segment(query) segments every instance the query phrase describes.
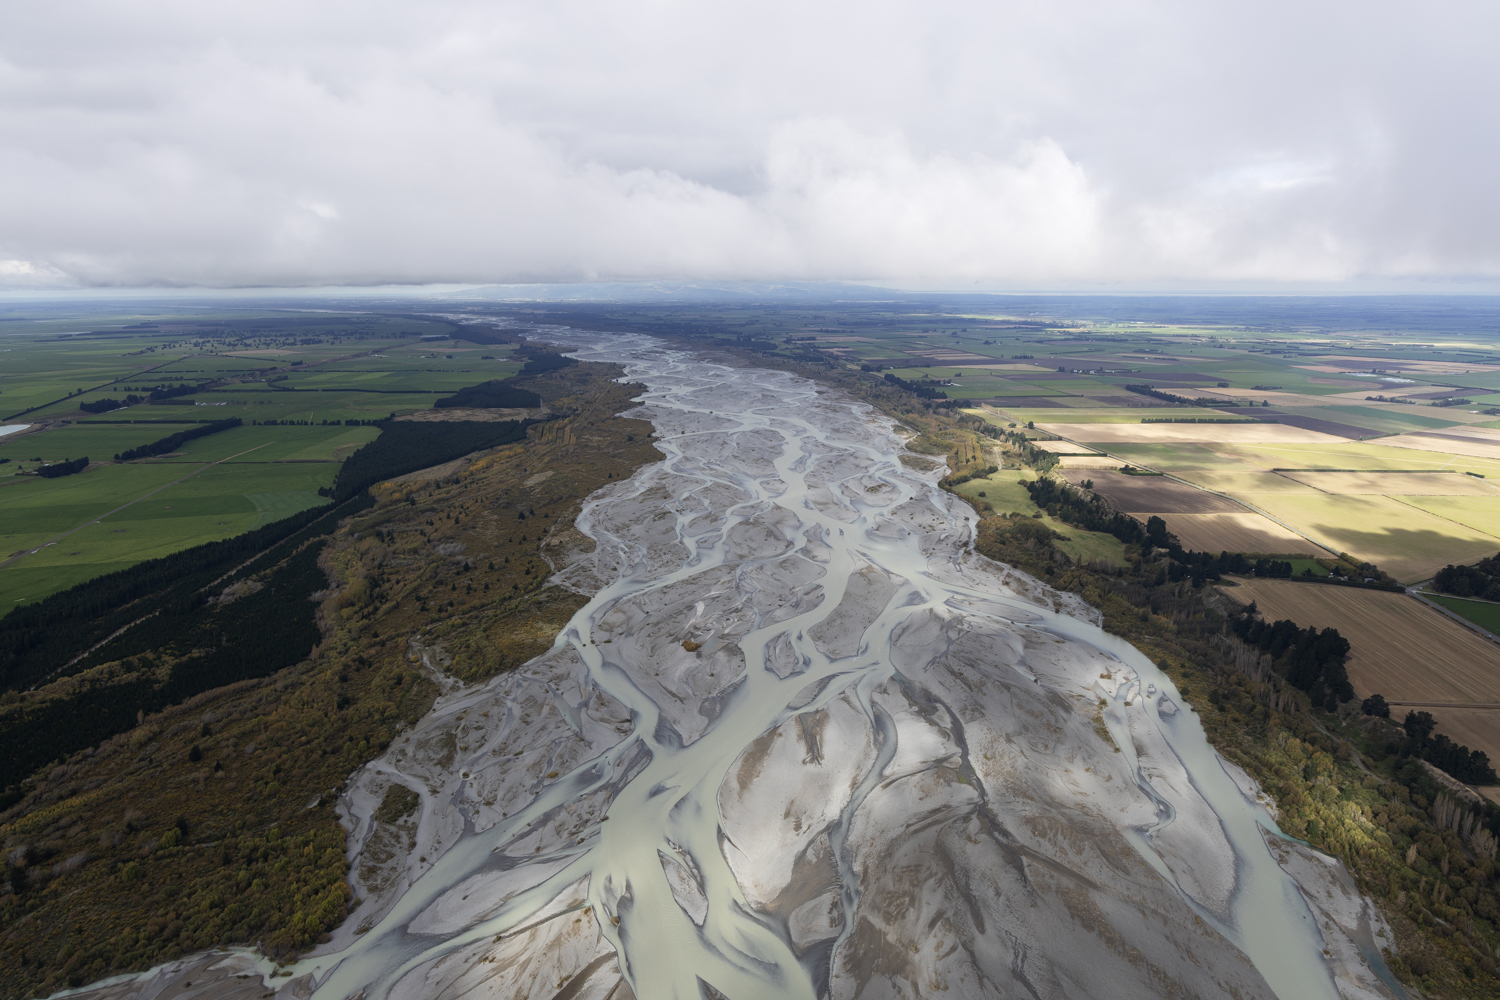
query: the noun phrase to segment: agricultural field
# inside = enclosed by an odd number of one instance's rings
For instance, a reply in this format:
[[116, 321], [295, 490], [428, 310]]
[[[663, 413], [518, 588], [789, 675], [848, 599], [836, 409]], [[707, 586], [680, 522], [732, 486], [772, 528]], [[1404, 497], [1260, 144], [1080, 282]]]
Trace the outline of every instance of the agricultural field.
[[1206, 443], [1210, 445], [1259, 444], [1337, 444], [1341, 439], [1318, 431], [1276, 423], [1106, 423], [1080, 424], [1049, 422], [1037, 424], [1038, 428], [1065, 439], [1076, 440], [1093, 445], [1105, 445], [1116, 443], [1171, 444], [1188, 443]]
[[1428, 600], [1435, 603], [1500, 637], [1500, 604], [1481, 600], [1458, 598], [1450, 596], [1424, 592], [1423, 596]]
[[1219, 553], [1223, 551], [1284, 556], [1296, 554], [1309, 555], [1316, 547], [1306, 539], [1273, 520], [1255, 512], [1231, 512], [1211, 514], [1194, 514], [1172, 513], [1162, 514], [1169, 531], [1176, 535], [1184, 547], [1191, 550]]
[[1343, 495], [1368, 495], [1454, 497], [1500, 497], [1500, 491], [1486, 481], [1445, 471], [1387, 472], [1344, 472], [1292, 470], [1280, 473], [1278, 477], [1308, 486], [1325, 493]]
[[[209, 520], [177, 519], [183, 545], [304, 504], [370, 432], [344, 423], [429, 413], [437, 400], [461, 387], [516, 374], [513, 338], [491, 336], [497, 327], [554, 322], [650, 332], [713, 327], [774, 354], [918, 383], [1000, 429], [1020, 429], [1058, 456], [1058, 473], [1076, 482], [1088, 478], [1132, 515], [1162, 515], [1188, 547], [1279, 555], [1347, 553], [1375, 563], [1404, 582], [1417, 582], [1444, 564], [1477, 559], [1496, 548], [1494, 499], [1500, 491], [1500, 355], [1486, 334], [1432, 312], [1385, 305], [1348, 327], [1267, 320], [1277, 309], [1260, 302], [1197, 302], [1179, 323], [1131, 317], [1138, 304], [1087, 305], [1003, 297], [941, 305], [931, 302], [812, 305], [685, 305], [651, 315], [628, 307], [452, 306], [440, 317], [399, 310], [355, 313], [150, 307], [135, 314], [39, 315], [8, 327], [0, 347], [0, 422], [32, 424], [28, 433], [1, 438], [0, 510], [33, 511], [34, 484], [21, 485], [15, 471], [83, 454], [102, 465], [50, 487], [76, 496], [77, 526], [181, 473], [222, 485], [222, 512]], [[247, 426], [198, 440], [123, 477], [111, 456], [199, 421], [239, 417]], [[176, 400], [93, 414], [80, 405], [185, 383], [200, 389]], [[6, 528], [7, 554], [46, 543], [53, 518], [38, 513]], [[85, 560], [80, 544], [51, 546], [28, 559]], [[100, 566], [134, 559], [120, 544], [100, 545]], [[15, 600], [3, 579], [19, 579], [21, 559], [0, 569], [0, 592]], [[288, 465], [300, 467], [296, 484], [271, 483]], [[1122, 476], [1122, 464], [1178, 478]], [[1005, 500], [1017, 511], [1035, 512], [1019, 495]]]
[[[1465, 496], [1451, 495], [1423, 496], [1403, 498], [1409, 504], [1436, 516], [1453, 522], [1500, 542], [1500, 491], [1492, 491], [1486, 496]], [[1491, 548], [1498, 547], [1492, 543]]]
[[[0, 513], [8, 524], [24, 525], [23, 530], [0, 534], [7, 562], [0, 566], [0, 608], [35, 600], [83, 580], [205, 542], [231, 537], [327, 501], [316, 491], [331, 484], [337, 464], [226, 464], [175, 463], [137, 466], [113, 466], [54, 481], [37, 481], [57, 488], [57, 492], [16, 493], [0, 488]], [[64, 485], [118, 468], [152, 476], [116, 476], [64, 490]]]
[[1303, 627], [1336, 628], [1352, 645], [1348, 674], [1359, 698], [1380, 692], [1393, 706], [1393, 717], [1405, 714], [1407, 705], [1432, 712], [1441, 730], [1457, 742], [1488, 753], [1492, 760], [1500, 760], [1500, 647], [1409, 595], [1354, 588], [1253, 578], [1225, 591], [1242, 604], [1253, 600], [1267, 620], [1291, 619]]
[[[93, 317], [86, 332], [63, 320], [0, 339], [0, 416], [24, 429], [0, 439], [0, 613], [95, 576], [202, 543], [227, 538], [327, 502], [318, 492], [332, 485], [342, 461], [380, 433], [369, 421], [429, 411], [437, 400], [463, 387], [516, 375], [524, 361], [513, 357], [515, 337], [497, 336], [495, 324], [467, 325], [421, 316], [247, 314], [231, 310], [209, 314]], [[184, 442], [166, 454], [119, 463], [115, 455], [229, 417], [243, 424]], [[39, 466], [87, 456], [92, 464], [83, 472], [50, 480], [29, 474]], [[97, 411], [99, 400], [117, 400], [119, 407]]]
[[[1192, 487], [1163, 487], [1162, 500], [1152, 500], [1139, 484], [1153, 480], [1116, 474], [1091, 476], [1120, 510], [1143, 516], [1238, 511], [1249, 518], [1168, 522], [1186, 546], [1216, 551], [1251, 544], [1293, 543], [1292, 549], [1250, 549], [1257, 552], [1308, 551], [1310, 539], [1319, 554], [1346, 553], [1377, 565], [1403, 582], [1421, 581], [1446, 564], [1471, 561], [1489, 553], [1500, 541], [1500, 460], [1485, 457], [1492, 450], [1500, 456], [1500, 433], [1484, 428], [1412, 432], [1379, 439], [1380, 443], [1345, 440], [1308, 427], [1247, 423], [1039, 423], [1036, 428], [1146, 470], [1160, 471], [1220, 496], [1195, 502], [1185, 495]], [[1075, 483], [1090, 477], [1084, 470], [1064, 465], [1061, 473]], [[1229, 501], [1231, 508], [1211, 506]]]
[[1102, 470], [1094, 473], [1068, 472], [1064, 476], [1077, 484], [1086, 479], [1093, 483], [1093, 490], [1109, 499], [1116, 508], [1128, 513], [1144, 515], [1172, 513], [1195, 514], [1241, 513], [1243, 506], [1228, 498], [1183, 484], [1164, 476], [1133, 475], [1118, 471]]
[[1035, 443], [1039, 449], [1060, 455], [1093, 455], [1100, 453], [1090, 447], [1062, 440], [1040, 440]]
[[[1040, 311], [1028, 315], [923, 315], [871, 308], [865, 317], [840, 316], [841, 330], [826, 329], [826, 317], [758, 314], [746, 324], [763, 323], [792, 337], [782, 349], [932, 387], [995, 427], [1038, 435], [1037, 447], [1058, 455], [1058, 473], [1076, 483], [1088, 478], [1129, 514], [1164, 516], [1187, 546], [1214, 549], [1256, 546], [1257, 555], [1305, 552], [1325, 556], [1343, 552], [1378, 565], [1405, 583], [1417, 583], [1448, 562], [1473, 561], [1495, 548], [1500, 512], [1500, 356], [1490, 339], [1423, 314], [1436, 328], [1385, 329], [1372, 320], [1356, 330], [1268, 328], [1239, 323], [1137, 323], [1103, 315], [1084, 321]], [[1163, 488], [1156, 499], [1114, 471], [1122, 464], [1167, 474], [1192, 485]], [[1218, 494], [1214, 499], [1190, 497], [1191, 486]]]
[[1410, 502], [1414, 498], [1359, 495], [1309, 494], [1276, 494], [1255, 496], [1254, 504], [1276, 520], [1296, 526], [1335, 552], [1346, 552], [1363, 561], [1374, 563], [1401, 582], [1424, 580], [1446, 564], [1467, 562], [1494, 551], [1500, 538], [1420, 509]]

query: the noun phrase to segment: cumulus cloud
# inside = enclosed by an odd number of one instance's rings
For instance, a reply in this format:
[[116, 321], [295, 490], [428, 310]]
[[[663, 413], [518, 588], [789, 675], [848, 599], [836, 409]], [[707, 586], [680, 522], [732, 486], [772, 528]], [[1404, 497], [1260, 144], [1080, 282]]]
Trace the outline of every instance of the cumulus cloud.
[[1428, 9], [1390, 3], [1269, 3], [1235, 9], [1176, 0], [1060, 0], [1057, 4], [895, 3], [758, 4], [469, 2], [304, 3], [81, 0], [70, 5], [9, 5], [0, 24], [0, 285], [219, 285], [652, 279], [865, 280], [971, 287], [1208, 286], [1414, 278], [1500, 278], [1500, 201], [1489, 178], [1498, 140], [1493, 61], [1483, 49], [1500, 15], [1474, 0]]

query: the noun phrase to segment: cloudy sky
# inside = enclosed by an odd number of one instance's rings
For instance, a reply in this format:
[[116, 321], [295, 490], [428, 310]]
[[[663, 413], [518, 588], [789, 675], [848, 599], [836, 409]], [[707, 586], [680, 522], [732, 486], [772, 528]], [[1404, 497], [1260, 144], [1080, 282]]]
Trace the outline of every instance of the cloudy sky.
[[1500, 60], [1500, 8], [1477, 0], [1212, 3], [1199, 0], [976, 2], [483, 2], [432, 0], [61, 0], [0, 10], [0, 285], [283, 285], [663, 279], [854, 280], [943, 288], [1070, 289], [1500, 286]]

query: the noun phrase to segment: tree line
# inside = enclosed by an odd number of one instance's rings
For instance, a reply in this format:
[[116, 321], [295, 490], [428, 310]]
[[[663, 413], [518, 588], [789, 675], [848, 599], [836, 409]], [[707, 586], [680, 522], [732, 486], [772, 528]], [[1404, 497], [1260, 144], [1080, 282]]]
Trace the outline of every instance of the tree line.
[[142, 403], [161, 402], [200, 392], [201, 386], [182, 383], [175, 387], [162, 387], [151, 390], [146, 397], [133, 393], [127, 394], [124, 399], [104, 398], [79, 404], [79, 408], [86, 412], [98, 414]]
[[111, 398], [104, 398], [94, 401], [81, 403], [79, 407], [83, 411], [96, 414], [107, 412], [137, 404], [143, 401], [143, 397], [131, 393], [123, 400]]
[[1269, 623], [1256, 618], [1254, 604], [1232, 622], [1231, 627], [1243, 642], [1256, 647], [1273, 658], [1274, 667], [1291, 685], [1311, 695], [1314, 705], [1336, 712], [1339, 703], [1352, 700], [1354, 693], [1345, 665], [1351, 646], [1335, 629], [1299, 628], [1291, 619]]
[[521, 440], [526, 437], [526, 429], [537, 420], [513, 421], [477, 421], [431, 422], [424, 421], [389, 422], [375, 440], [352, 453], [342, 464], [332, 487], [320, 488], [320, 494], [333, 497], [336, 502], [343, 502], [379, 482], [456, 459], [473, 452]]
[[87, 456], [77, 459], [41, 466], [36, 471], [36, 475], [45, 478], [56, 478], [75, 474], [86, 469], [90, 461]]
[[[1227, 400], [1216, 397], [1190, 397], [1157, 389], [1148, 384], [1128, 384], [1123, 387], [1128, 391], [1158, 399], [1173, 405], [1192, 405], [1218, 408], [1246, 406], [1254, 407], [1258, 405], [1268, 407], [1269, 401], [1262, 401], [1259, 405], [1253, 401]], [[1227, 387], [1227, 383], [1220, 383], [1221, 387]]]
[[925, 400], [945, 400], [949, 397], [945, 393], [935, 388], [916, 384], [887, 372], [884, 376], [885, 381], [915, 395], [919, 398]]
[[[92, 659], [125, 660], [121, 675], [85, 684], [56, 698], [22, 700], [0, 710], [0, 781], [14, 797], [17, 784], [49, 761], [96, 744], [136, 725], [139, 713], [151, 713], [217, 687], [274, 673], [305, 658], [320, 638], [311, 595], [328, 584], [316, 561], [324, 542], [320, 540], [308, 545], [266, 576], [260, 590], [228, 603], [209, 603], [205, 595], [188, 606], [169, 607], [132, 627]], [[163, 653], [172, 659], [164, 672], [158, 668]]]
[[1492, 601], [1500, 601], [1500, 553], [1493, 557], [1482, 560], [1474, 566], [1450, 565], [1438, 571], [1433, 580], [1433, 585], [1437, 590], [1460, 597], [1477, 597]]
[[[1425, 760], [1466, 784], [1479, 785], [1500, 784], [1500, 777], [1495, 772], [1486, 753], [1455, 743], [1444, 734], [1433, 734], [1437, 724], [1430, 712], [1410, 710], [1401, 724], [1407, 735], [1407, 745], [1399, 749], [1406, 755]], [[1384, 697], [1377, 693], [1363, 700], [1361, 708], [1365, 715], [1386, 718], [1391, 716], [1390, 706]]]
[[525, 363], [516, 378], [523, 378], [558, 370], [578, 364], [577, 360], [554, 351], [530, 344], [523, 344], [514, 352], [514, 356], [525, 359]]
[[150, 443], [114, 455], [116, 461], [123, 462], [165, 454], [175, 451], [183, 444], [192, 440], [241, 426], [243, 422], [241, 418], [236, 417], [216, 421], [187, 430], [178, 432]]
[[438, 399], [434, 404], [434, 408], [535, 408], [541, 406], [541, 397], [536, 393], [506, 384], [506, 380], [492, 380], [460, 389], [454, 395]]
[[[1144, 544], [1167, 552], [1172, 563], [1166, 571], [1171, 582], [1190, 578], [1195, 586], [1218, 580], [1227, 573], [1274, 578], [1291, 578], [1294, 568], [1289, 561], [1260, 557], [1252, 560], [1245, 554], [1222, 551], [1218, 554], [1184, 549], [1163, 518], [1152, 514], [1143, 525], [1133, 517], [1116, 510], [1105, 497], [1048, 478], [1022, 482], [1034, 504], [1055, 518], [1088, 530], [1109, 534], [1126, 544]], [[1401, 589], [1397, 582], [1371, 564], [1354, 564], [1350, 557], [1340, 556], [1339, 567], [1355, 574], [1354, 578], [1314, 577], [1309, 567], [1300, 578], [1308, 581], [1393, 590]]]
[[89, 659], [65, 666], [114, 633], [143, 618], [176, 608], [189, 609], [197, 604], [199, 591], [251, 559], [247, 571], [255, 573], [286, 556], [306, 539], [331, 531], [338, 520], [370, 505], [368, 497], [335, 508], [313, 508], [231, 538], [199, 545], [89, 580], [33, 603], [16, 607], [0, 619], [0, 690], [23, 690], [56, 676], [76, 672], [89, 665]]

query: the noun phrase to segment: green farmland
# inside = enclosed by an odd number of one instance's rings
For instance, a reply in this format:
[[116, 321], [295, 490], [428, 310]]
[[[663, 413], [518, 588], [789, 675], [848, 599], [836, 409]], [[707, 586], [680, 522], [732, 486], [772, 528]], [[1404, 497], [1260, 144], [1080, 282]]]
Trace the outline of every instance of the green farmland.
[[1500, 604], [1483, 601], [1458, 598], [1423, 592], [1423, 597], [1470, 621], [1492, 633], [1500, 635]]
[[[0, 412], [5, 424], [29, 424], [25, 431], [0, 437], [0, 561], [0, 613], [93, 577], [195, 545], [230, 537], [326, 502], [318, 490], [331, 486], [342, 461], [381, 432], [367, 422], [424, 410], [462, 387], [517, 374], [514, 343], [465, 341], [472, 328], [421, 317], [255, 315], [230, 311], [201, 315], [94, 317], [90, 333], [76, 333], [78, 324], [60, 321], [23, 334], [10, 333], [0, 345]], [[117, 464], [115, 455], [233, 416], [243, 425], [184, 442], [169, 453]], [[39, 466], [86, 456], [94, 463], [83, 472], [52, 480], [27, 474]], [[132, 394], [140, 401], [96, 414], [82, 407], [103, 399], [128, 403]], [[184, 386], [194, 391], [148, 401], [145, 397]]]

